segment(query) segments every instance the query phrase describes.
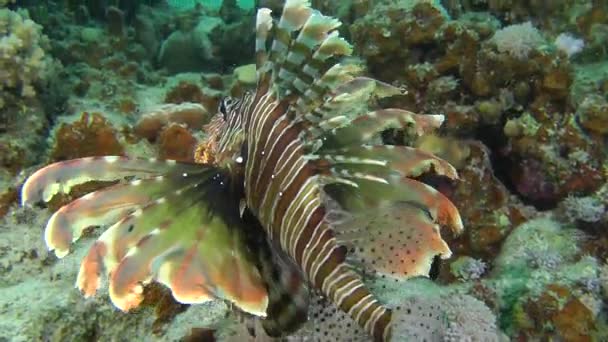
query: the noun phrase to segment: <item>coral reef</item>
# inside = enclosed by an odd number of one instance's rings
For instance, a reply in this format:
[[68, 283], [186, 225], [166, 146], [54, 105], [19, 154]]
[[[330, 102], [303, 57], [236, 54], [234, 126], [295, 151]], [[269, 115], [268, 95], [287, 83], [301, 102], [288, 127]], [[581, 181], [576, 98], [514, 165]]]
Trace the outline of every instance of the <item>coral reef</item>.
[[65, 123], [58, 127], [54, 139], [55, 143], [51, 155], [51, 159], [55, 161], [62, 160], [67, 160], [81, 157], [111, 155], [121, 155], [125, 152], [118, 138], [116, 131], [100, 113], [90, 113], [85, 112], [78, 121], [70, 124]]
[[4, 8], [0, 8], [0, 76], [2, 80], [0, 84], [0, 111], [16, 103], [20, 97], [31, 98], [36, 95], [36, 88], [42, 86], [51, 67], [52, 60], [45, 52], [48, 48], [49, 43], [47, 37], [42, 34], [42, 28], [28, 17], [27, 11], [14, 11]]

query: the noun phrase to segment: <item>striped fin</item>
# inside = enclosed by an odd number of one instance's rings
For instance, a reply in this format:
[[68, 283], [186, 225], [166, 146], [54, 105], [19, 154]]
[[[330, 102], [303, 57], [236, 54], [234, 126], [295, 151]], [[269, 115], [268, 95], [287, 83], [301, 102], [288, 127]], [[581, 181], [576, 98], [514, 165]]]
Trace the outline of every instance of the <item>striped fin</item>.
[[244, 208], [242, 218], [248, 226], [247, 244], [254, 252], [260, 273], [266, 285], [268, 296], [268, 303], [265, 317], [259, 319], [265, 334], [275, 337], [285, 336], [294, 332], [306, 321], [309, 302], [309, 293], [307, 283], [300, 270], [281, 249], [269, 241], [266, 233], [258, 221], [248, 208]]
[[194, 177], [188, 187], [175, 190], [128, 215], [104, 232], [92, 247], [81, 265], [77, 285], [87, 297], [93, 295], [99, 285], [100, 274], [104, 268], [110, 279], [109, 292], [113, 303], [122, 310], [127, 311], [138, 306], [142, 299], [142, 286], [154, 279], [170, 288], [176, 300], [189, 304], [205, 302], [213, 298], [219, 298], [229, 300], [244, 311], [265, 317], [268, 300], [266, 289], [252, 256], [245, 246], [244, 223], [238, 219], [238, 201], [224, 201], [233, 199], [227, 189], [226, 179], [218, 175], [217, 170], [211, 169]]
[[103, 268], [107, 274], [112, 273], [121, 260], [126, 256], [129, 250], [151, 231], [159, 226], [166, 226], [171, 222], [169, 218], [172, 213], [168, 212], [171, 208], [170, 203], [179, 203], [183, 206], [192, 203], [183, 201], [182, 195], [184, 188], [177, 187], [167, 192], [119, 219], [105, 231], [101, 235], [91, 248], [81, 267], [77, 283], [79, 288], [87, 296], [93, 296], [98, 288], [94, 284], [99, 284], [99, 277]]
[[347, 41], [340, 37], [338, 31], [333, 31], [326, 36], [319, 47], [307, 61], [305, 61], [299, 70], [299, 75], [293, 82], [292, 87], [296, 88], [301, 97], [297, 101], [306, 101], [306, 96], [314, 93], [309, 91], [322, 77], [332, 66], [326, 61], [333, 56], [349, 56], [352, 52], [352, 47]]
[[281, 17], [278, 23], [275, 27], [274, 34], [274, 39], [271, 46], [270, 61], [273, 71], [273, 84], [279, 88], [279, 94], [284, 95], [286, 88], [286, 83], [281, 81], [289, 78], [290, 72], [284, 66], [286, 59], [294, 41], [293, 34], [301, 29], [313, 13], [308, 0], [286, 0]]
[[139, 207], [159, 197], [164, 193], [171, 190], [180, 182], [171, 182], [166, 180], [164, 176], [157, 176], [143, 180], [135, 180], [128, 183], [114, 185], [104, 189], [90, 193], [63, 206], [51, 216], [45, 229], [45, 241], [50, 251], [54, 250], [56, 255], [61, 258], [68, 253], [71, 243], [79, 239], [84, 229], [90, 226], [101, 226], [113, 223]]
[[267, 61], [268, 57], [268, 53], [266, 45], [269, 34], [272, 29], [273, 25], [271, 14], [271, 10], [267, 8], [261, 8], [257, 11], [256, 24], [256, 42], [255, 46], [256, 60], [256, 66], [258, 70], [264, 66]]
[[319, 77], [326, 71], [329, 66], [325, 65], [325, 61], [329, 58], [339, 54], [343, 55], [351, 52], [350, 46], [342, 39], [338, 37], [338, 32], [332, 31], [338, 28], [342, 24], [337, 19], [325, 16], [315, 11], [308, 19], [296, 38], [293, 46], [288, 53], [282, 71], [286, 77], [282, 77], [281, 71], [278, 78], [288, 86], [287, 93], [301, 95], [308, 89], [315, 79]]
[[341, 243], [348, 247], [350, 251], [349, 259], [366, 270], [379, 275], [402, 279], [417, 276], [428, 276], [433, 259], [437, 254], [446, 259], [451, 256], [451, 251], [440, 235], [439, 228], [425, 211], [402, 202], [394, 202], [385, 204], [372, 210], [362, 211], [353, 214], [350, 220], [334, 225], [338, 239]]
[[275, 337], [288, 335], [296, 331], [307, 319], [309, 304], [309, 292], [307, 283], [300, 271], [293, 263], [283, 252], [269, 244], [269, 250], [271, 254], [261, 255], [262, 263], [261, 271], [268, 287], [268, 302], [267, 316], [262, 319], [262, 325], [267, 334]]
[[411, 179], [402, 176], [399, 181], [390, 183], [394, 186], [392, 194], [396, 200], [412, 203], [416, 205], [421, 205], [423, 209], [427, 210], [435, 222], [448, 227], [456, 234], [460, 234], [463, 229], [463, 224], [458, 210], [452, 202], [444, 195], [430, 186], [421, 182]]
[[107, 156], [105, 157], [88, 157], [60, 162], [49, 165], [37, 171], [27, 179], [22, 188], [21, 197], [22, 205], [33, 204], [42, 201], [47, 202], [57, 193], [69, 193], [73, 186], [85, 183], [92, 180], [103, 181], [119, 180], [129, 176], [138, 178], [155, 176], [172, 172], [195, 172], [201, 166], [179, 163], [170, 160], [140, 159], [116, 156]]
[[318, 131], [310, 130], [310, 137], [315, 138], [322, 136], [323, 146], [321, 149], [330, 149], [362, 144], [367, 142], [376, 134], [388, 128], [404, 128], [410, 130], [414, 133], [419, 136], [430, 132], [441, 126], [444, 118], [442, 115], [422, 115], [399, 109], [380, 109], [358, 117], [352, 121], [349, 125], [330, 131], [322, 130]]
[[446, 161], [430, 153], [419, 149], [406, 146], [396, 146], [388, 145], [370, 146], [366, 145], [364, 146], [353, 147], [324, 151], [321, 153], [308, 155], [307, 158], [314, 161], [318, 168], [326, 172], [333, 166], [340, 166], [343, 168], [350, 168], [350, 171], [368, 172], [377, 176], [387, 177], [396, 172], [403, 176], [410, 177], [417, 177], [432, 170], [438, 175], [447, 177], [451, 179], [458, 179], [458, 174], [454, 167]]
[[330, 67], [321, 77], [317, 77], [307, 90], [296, 101], [296, 111], [303, 113], [308, 121], [315, 122], [314, 117], [322, 117], [323, 108], [320, 108], [321, 105], [331, 99], [330, 94], [331, 90], [339, 86], [352, 80], [363, 71], [361, 67], [355, 64], [342, 64], [338, 63]]
[[330, 87], [332, 77], [324, 77], [323, 79], [316, 81], [296, 103], [296, 105], [299, 111], [305, 113], [305, 119], [313, 123], [339, 115], [347, 113], [353, 118], [357, 116], [362, 108], [366, 108], [369, 101], [372, 97], [377, 98], [382, 98], [402, 94], [402, 89], [380, 81], [366, 77], [360, 77], [348, 78], [334, 87]]
[[463, 229], [462, 220], [457, 209], [452, 202], [444, 195], [430, 186], [416, 180], [401, 176], [382, 178], [387, 182], [382, 182], [372, 178], [354, 178], [357, 187], [351, 187], [340, 184], [331, 184], [326, 188], [331, 198], [335, 199], [345, 210], [352, 213], [363, 210], [380, 207], [388, 202], [402, 202], [428, 212], [434, 222], [449, 227], [455, 234], [459, 234]]

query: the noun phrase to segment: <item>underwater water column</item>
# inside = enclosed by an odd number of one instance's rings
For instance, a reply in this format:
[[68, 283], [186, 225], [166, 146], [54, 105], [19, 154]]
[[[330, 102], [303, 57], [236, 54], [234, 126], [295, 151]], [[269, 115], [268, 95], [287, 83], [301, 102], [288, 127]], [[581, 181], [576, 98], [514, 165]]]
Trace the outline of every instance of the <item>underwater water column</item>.
[[[198, 3], [202, 4], [205, 6], [213, 8], [219, 8], [221, 5], [223, 0], [168, 0], [167, 3], [171, 6], [181, 9], [189, 9], [194, 7]], [[254, 8], [254, 0], [237, 0], [239, 6], [245, 9]]]

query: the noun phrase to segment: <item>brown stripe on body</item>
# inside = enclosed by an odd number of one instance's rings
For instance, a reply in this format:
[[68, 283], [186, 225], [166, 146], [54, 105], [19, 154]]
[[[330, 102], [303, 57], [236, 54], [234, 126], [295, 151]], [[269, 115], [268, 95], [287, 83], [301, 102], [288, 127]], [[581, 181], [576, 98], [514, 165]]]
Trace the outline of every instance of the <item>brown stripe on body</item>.
[[[269, 185], [274, 182], [278, 182], [281, 180], [276, 178], [276, 172], [279, 166], [279, 163], [285, 151], [285, 147], [288, 147], [298, 136], [300, 129], [295, 126], [289, 127], [290, 123], [287, 121], [282, 121], [277, 127], [277, 128], [269, 138], [269, 143], [268, 149], [265, 149], [265, 155], [262, 157], [263, 161], [256, 173], [257, 175], [255, 184], [252, 184], [254, 204], [261, 205], [261, 199], [264, 192], [268, 190]], [[267, 224], [271, 222], [263, 222]], [[271, 177], [275, 175], [274, 179]], [[258, 209], [263, 210], [263, 208]]]
[[285, 236], [281, 237], [287, 242], [285, 244], [292, 255], [295, 255], [295, 247], [301, 231], [307, 226], [310, 215], [314, 213], [314, 209], [322, 205], [321, 199], [319, 195], [319, 190], [316, 178], [310, 180], [308, 184], [302, 189], [302, 194], [299, 196], [297, 201], [294, 201], [288, 209], [287, 214], [284, 216], [281, 224], [287, 229]]
[[[315, 176], [315, 174], [311, 167], [306, 166], [299, 170], [298, 174], [291, 183], [287, 184], [287, 187], [282, 190], [282, 196], [279, 196], [275, 205], [274, 213], [272, 222], [279, 223], [285, 214], [291, 202], [295, 201], [297, 196], [302, 188], [303, 184], [311, 177]], [[274, 230], [286, 230], [286, 227], [281, 227], [275, 224], [272, 228]], [[282, 246], [286, 252], [288, 247], [289, 246]]]
[[[312, 254], [318, 259], [311, 262], [311, 267], [319, 262], [323, 262], [323, 265], [319, 267], [315, 277], [315, 286], [319, 288], [324, 288], [324, 292], [331, 298], [333, 303], [356, 320], [358, 324], [373, 335], [375, 341], [386, 341], [390, 336], [390, 331], [391, 311], [384, 308], [375, 298], [363, 283], [359, 276], [352, 270], [347, 268], [346, 264], [338, 262], [345, 254], [344, 248], [333, 249], [332, 255], [328, 258], [322, 259], [320, 254]], [[327, 240], [326, 235], [323, 240]]]
[[[266, 102], [262, 102], [255, 105], [252, 113], [258, 116], [265, 115], [267, 116], [264, 121], [258, 123], [250, 120], [250, 127], [246, 127], [248, 148], [248, 158], [246, 174], [246, 181], [248, 201], [251, 208], [257, 214], [259, 203], [257, 188], [260, 184], [256, 180], [259, 174], [261, 165], [266, 156], [263, 154], [265, 146], [270, 138], [270, 132], [275, 122], [283, 116], [287, 107], [287, 103], [280, 103], [266, 114], [258, 112], [260, 104], [265, 106]], [[254, 116], [251, 120], [257, 120]]]
[[299, 235], [296, 235], [296, 244], [294, 256], [293, 256], [296, 261], [298, 265], [302, 265], [303, 254], [305, 249], [309, 247], [308, 245], [315, 229], [316, 228], [323, 223], [326, 212], [324, 206], [320, 206], [315, 208], [313, 212], [310, 216], [305, 226], [300, 230]]
[[[293, 141], [285, 151], [285, 153], [292, 153], [292, 155], [286, 155], [284, 160], [280, 164], [275, 173], [274, 178], [271, 176], [273, 181], [270, 183], [263, 195], [260, 205], [260, 217], [265, 220], [268, 226], [281, 225], [282, 229], [289, 229], [280, 222], [274, 222], [274, 211], [279, 198], [282, 194], [282, 190], [287, 182], [290, 182], [293, 176], [298, 174], [294, 170], [305, 166], [305, 161], [301, 160], [297, 153], [294, 153], [302, 148]], [[279, 238], [284, 239], [284, 236]]]
[[[346, 248], [338, 247], [335, 242], [333, 232], [323, 221], [317, 221], [322, 209], [318, 209], [316, 215], [313, 214], [307, 225], [302, 232], [296, 253], [296, 258], [316, 288], [322, 289], [325, 294], [331, 298], [333, 303], [353, 317], [363, 327], [368, 324], [368, 331], [373, 331], [375, 341], [381, 341], [391, 333], [387, 331], [391, 318], [391, 312], [383, 307], [374, 297], [363, 283], [359, 276], [345, 264]], [[306, 249], [307, 258], [303, 261], [297, 257], [301, 250], [303, 255]]]
[[[337, 245], [333, 232], [324, 220], [327, 211], [320, 200], [321, 190], [317, 178], [319, 174], [317, 167], [307, 161], [302, 165], [304, 151], [298, 136], [302, 130], [302, 124], [294, 124], [285, 116], [290, 102], [286, 100], [276, 104], [272, 95], [265, 99], [257, 93], [247, 117], [246, 126], [248, 149], [248, 158], [246, 175], [247, 197], [248, 205], [261, 222], [271, 239], [281, 241], [281, 247], [302, 269], [316, 288], [321, 289], [342, 310], [348, 313], [362, 326], [373, 333], [375, 340], [382, 340], [384, 334], [388, 338], [391, 313], [380, 305], [363, 284], [359, 276], [345, 264], [346, 249]], [[319, 204], [311, 204], [310, 201], [319, 201]]]

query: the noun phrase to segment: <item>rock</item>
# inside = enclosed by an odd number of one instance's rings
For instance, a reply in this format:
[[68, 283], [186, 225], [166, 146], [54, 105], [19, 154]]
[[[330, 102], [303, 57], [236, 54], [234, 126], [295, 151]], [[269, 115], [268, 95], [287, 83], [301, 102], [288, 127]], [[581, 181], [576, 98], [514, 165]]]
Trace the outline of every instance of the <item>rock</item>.
[[211, 68], [220, 61], [214, 60], [214, 47], [210, 40], [210, 36], [213, 31], [220, 26], [222, 21], [218, 18], [208, 17], [203, 17], [192, 31], [175, 31], [162, 43], [159, 55], [159, 62], [161, 66], [166, 68], [171, 73], [202, 71]]
[[235, 68], [233, 74], [237, 82], [242, 83], [246, 85], [254, 85], [256, 82], [256, 68], [255, 64], [249, 64], [247, 65], [243, 65]]

